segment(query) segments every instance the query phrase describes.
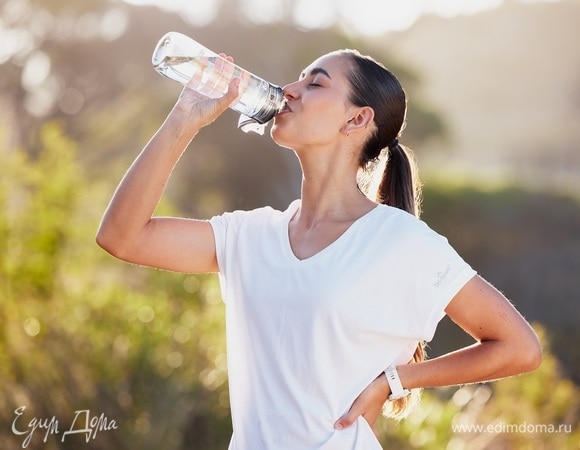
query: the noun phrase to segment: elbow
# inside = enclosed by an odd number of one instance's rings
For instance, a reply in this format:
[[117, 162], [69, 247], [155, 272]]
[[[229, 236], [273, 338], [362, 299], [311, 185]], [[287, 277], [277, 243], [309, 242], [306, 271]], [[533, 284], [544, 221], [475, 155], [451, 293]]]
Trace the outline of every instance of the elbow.
[[109, 253], [112, 253], [114, 248], [107, 234], [100, 228], [97, 233], [95, 239], [96, 242], [98, 246]]
[[526, 372], [532, 371], [538, 368], [541, 364], [543, 358], [541, 345], [538, 338], [534, 334], [534, 339], [529, 345], [527, 351], [526, 349], [525, 368]]
[[540, 342], [536, 334], [532, 332], [530, 336], [521, 343], [512, 360], [516, 373], [523, 373], [530, 372], [537, 369], [541, 365], [542, 359], [542, 350]]
[[95, 237], [96, 244], [111, 255], [121, 260], [134, 263], [134, 259], [139, 252], [139, 240], [140, 234], [134, 230], [130, 223], [123, 222], [112, 220], [108, 220], [105, 216], [99, 227]]
[[110, 254], [120, 259], [122, 251], [119, 239], [115, 238], [114, 233], [107, 230], [102, 224], [97, 233], [95, 238], [97, 245]]

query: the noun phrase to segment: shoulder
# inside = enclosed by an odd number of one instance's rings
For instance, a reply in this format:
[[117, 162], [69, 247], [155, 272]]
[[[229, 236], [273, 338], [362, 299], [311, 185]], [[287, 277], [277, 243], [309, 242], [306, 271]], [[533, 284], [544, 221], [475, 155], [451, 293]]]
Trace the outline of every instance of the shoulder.
[[447, 238], [431, 228], [427, 223], [411, 214], [397, 208], [385, 205], [379, 204], [376, 212], [373, 216], [373, 220], [370, 225], [378, 239], [386, 241], [391, 245], [395, 244], [408, 250], [424, 251], [429, 248], [435, 249], [449, 246]]
[[381, 204], [379, 204], [373, 212], [373, 220], [372, 226], [379, 228], [381, 228], [390, 233], [396, 233], [399, 235], [407, 235], [412, 236], [418, 233], [429, 233], [434, 232], [426, 223], [413, 215], [403, 210], [393, 207]]
[[409, 213], [401, 209], [386, 205], [382, 204], [377, 204], [376, 208], [373, 212], [377, 220], [388, 220], [392, 221], [397, 224], [420, 222], [416, 217]]
[[210, 222], [214, 228], [218, 226], [235, 227], [239, 227], [245, 224], [251, 224], [256, 225], [261, 223], [264, 224], [270, 223], [283, 218], [287, 214], [291, 213], [291, 210], [296, 206], [297, 201], [293, 201], [285, 211], [278, 210], [269, 206], [265, 206], [250, 210], [236, 210], [211, 217]]

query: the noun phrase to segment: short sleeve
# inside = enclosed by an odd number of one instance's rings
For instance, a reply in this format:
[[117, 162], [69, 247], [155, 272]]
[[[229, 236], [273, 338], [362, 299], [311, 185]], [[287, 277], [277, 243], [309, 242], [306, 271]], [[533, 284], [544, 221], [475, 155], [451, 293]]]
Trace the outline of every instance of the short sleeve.
[[264, 207], [248, 211], [239, 210], [212, 217], [209, 221], [213, 231], [219, 272], [220, 285], [222, 297], [225, 302], [236, 297], [236, 292], [244, 284], [243, 277], [240, 267], [246, 265], [251, 265], [255, 264], [254, 257], [258, 246], [265, 236], [265, 231], [272, 222], [277, 212], [270, 207]]
[[228, 255], [232, 254], [235, 250], [234, 246], [240, 229], [240, 225], [247, 214], [247, 211], [234, 211], [212, 217], [209, 222], [213, 230], [215, 243], [217, 262], [218, 262], [220, 286], [224, 303], [230, 296], [227, 280], [229, 271]]
[[419, 314], [422, 330], [420, 338], [429, 342], [433, 337], [438, 323], [445, 315], [444, 311], [448, 304], [464, 285], [476, 275], [476, 271], [467, 263], [461, 257], [449, 243], [447, 239], [433, 231], [421, 221], [421, 225], [410, 246], [411, 250], [409, 262], [414, 272], [411, 289], [414, 301], [418, 303], [414, 311], [421, 311]]

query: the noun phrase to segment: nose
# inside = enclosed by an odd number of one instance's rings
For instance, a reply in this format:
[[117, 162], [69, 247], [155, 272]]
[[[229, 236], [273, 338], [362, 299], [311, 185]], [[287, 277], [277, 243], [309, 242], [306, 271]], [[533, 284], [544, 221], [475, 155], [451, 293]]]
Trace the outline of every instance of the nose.
[[295, 99], [299, 96], [297, 86], [298, 82], [294, 82], [283, 86], [282, 91], [283, 89], [284, 97], [288, 100]]

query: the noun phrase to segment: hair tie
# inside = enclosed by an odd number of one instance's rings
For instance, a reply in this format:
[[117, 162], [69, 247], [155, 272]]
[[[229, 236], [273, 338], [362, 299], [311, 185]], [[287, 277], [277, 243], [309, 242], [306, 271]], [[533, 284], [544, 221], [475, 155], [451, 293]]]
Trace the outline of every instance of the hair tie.
[[393, 149], [399, 145], [399, 141], [396, 137], [388, 146], [388, 147], [390, 150]]

